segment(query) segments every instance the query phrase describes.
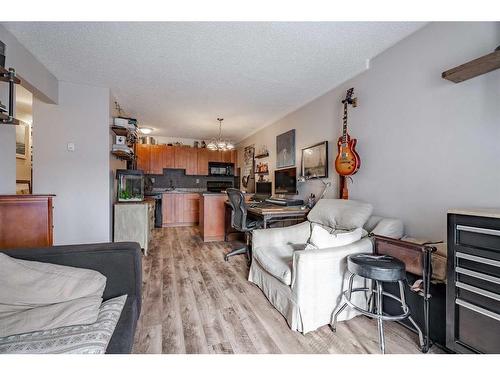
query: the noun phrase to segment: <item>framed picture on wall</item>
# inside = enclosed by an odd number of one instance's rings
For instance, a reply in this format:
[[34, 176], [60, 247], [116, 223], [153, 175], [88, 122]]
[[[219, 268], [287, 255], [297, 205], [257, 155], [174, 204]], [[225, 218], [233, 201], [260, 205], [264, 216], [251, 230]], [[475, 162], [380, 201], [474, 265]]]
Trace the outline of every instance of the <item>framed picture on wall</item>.
[[328, 178], [328, 141], [324, 141], [315, 145], [302, 149], [302, 176], [303, 176], [309, 179], [312, 178]]
[[21, 122], [19, 125], [15, 126], [16, 134], [16, 158], [23, 159], [27, 159], [28, 152], [29, 146], [29, 125]]
[[281, 134], [276, 137], [276, 145], [277, 149], [276, 160], [276, 165], [277, 169], [286, 167], [290, 167], [295, 165], [295, 128], [285, 133]]

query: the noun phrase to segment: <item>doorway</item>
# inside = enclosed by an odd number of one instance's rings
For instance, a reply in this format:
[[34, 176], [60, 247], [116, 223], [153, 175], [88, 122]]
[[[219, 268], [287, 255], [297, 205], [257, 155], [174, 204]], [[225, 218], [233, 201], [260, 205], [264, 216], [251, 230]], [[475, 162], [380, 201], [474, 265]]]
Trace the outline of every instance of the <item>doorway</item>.
[[32, 192], [32, 136], [33, 114], [33, 97], [32, 93], [22, 86], [17, 85], [15, 95], [15, 117], [20, 121], [19, 125], [15, 126], [16, 130], [16, 194], [31, 194]]

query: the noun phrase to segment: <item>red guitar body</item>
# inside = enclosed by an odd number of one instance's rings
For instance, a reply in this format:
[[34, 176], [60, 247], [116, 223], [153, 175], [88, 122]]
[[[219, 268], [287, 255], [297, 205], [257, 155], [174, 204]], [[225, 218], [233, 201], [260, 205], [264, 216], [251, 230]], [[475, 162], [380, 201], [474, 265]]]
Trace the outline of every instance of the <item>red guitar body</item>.
[[338, 154], [335, 161], [335, 167], [338, 174], [342, 176], [350, 176], [356, 173], [359, 169], [361, 165], [361, 161], [359, 155], [355, 150], [357, 139], [351, 139], [347, 133], [346, 138], [346, 142], [343, 142], [344, 136], [339, 137], [338, 142]]

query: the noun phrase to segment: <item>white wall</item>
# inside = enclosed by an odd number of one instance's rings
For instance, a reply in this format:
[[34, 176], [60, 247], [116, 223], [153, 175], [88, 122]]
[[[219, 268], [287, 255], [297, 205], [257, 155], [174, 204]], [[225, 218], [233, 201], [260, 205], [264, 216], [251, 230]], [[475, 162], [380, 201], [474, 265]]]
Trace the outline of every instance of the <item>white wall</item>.
[[[59, 91], [59, 105], [42, 103], [39, 99], [34, 101], [33, 114], [36, 125], [33, 130], [33, 151], [34, 193], [56, 193], [54, 216], [54, 244], [105, 242], [110, 241], [110, 187], [109, 126], [110, 110], [108, 89], [64, 82], [60, 82]], [[75, 152], [69, 152], [66, 145], [70, 142], [75, 142]]]
[[[354, 87], [360, 105], [350, 111], [349, 124], [352, 136], [358, 139], [358, 148], [362, 161], [361, 169], [354, 177], [354, 182], [350, 187], [350, 198], [371, 202], [375, 208], [375, 213], [404, 219], [408, 234], [436, 239], [446, 239], [446, 210], [455, 207], [500, 207], [500, 173], [498, 167], [500, 159], [500, 70], [457, 84], [441, 79], [441, 72], [492, 51], [500, 42], [500, 23], [433, 23], [415, 33], [373, 59], [369, 70], [311, 102], [277, 122], [241, 142], [238, 146], [266, 144], [271, 150], [270, 167], [275, 167], [275, 136], [292, 128], [296, 128], [297, 163], [300, 167], [300, 148], [328, 139], [332, 150], [340, 131], [342, 112], [340, 101], [349, 87]], [[319, 182], [309, 182], [300, 191], [304, 197], [311, 190], [319, 191]], [[330, 155], [330, 172], [334, 174], [333, 161], [335, 150]]]
[[[56, 78], [22, 45], [18, 42], [19, 41], [0, 24], [0, 40], [6, 44], [6, 67], [12, 67], [16, 69], [16, 73], [23, 79], [23, 85], [36, 95], [41, 100], [54, 103], [58, 101], [58, 83]], [[0, 194], [15, 194], [16, 167], [15, 148], [15, 129], [11, 126], [4, 126], [0, 124]], [[8, 103], [8, 84], [0, 81], [0, 99], [6, 106]]]

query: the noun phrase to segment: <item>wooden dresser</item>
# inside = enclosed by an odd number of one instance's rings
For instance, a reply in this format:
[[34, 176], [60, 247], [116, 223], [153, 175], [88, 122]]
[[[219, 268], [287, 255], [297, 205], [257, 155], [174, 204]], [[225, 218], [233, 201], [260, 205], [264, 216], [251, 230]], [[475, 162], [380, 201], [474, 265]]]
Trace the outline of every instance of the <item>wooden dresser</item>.
[[447, 294], [447, 347], [456, 352], [463, 353], [500, 353], [500, 209], [493, 210], [479, 209], [477, 210], [451, 210], [448, 214], [448, 250], [447, 271], [448, 275]]
[[0, 249], [13, 248], [45, 247], [53, 245], [53, 199], [54, 195], [0, 195]]

